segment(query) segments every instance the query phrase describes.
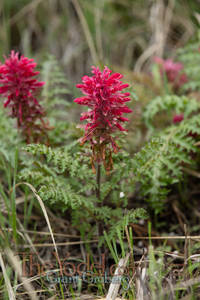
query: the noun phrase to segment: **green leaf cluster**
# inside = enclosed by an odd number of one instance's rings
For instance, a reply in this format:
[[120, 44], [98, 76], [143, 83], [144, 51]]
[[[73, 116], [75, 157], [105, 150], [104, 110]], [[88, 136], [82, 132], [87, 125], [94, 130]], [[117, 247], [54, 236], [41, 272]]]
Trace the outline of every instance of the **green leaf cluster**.
[[130, 212], [126, 212], [128, 201], [133, 189], [131, 171], [132, 173], [132, 164], [129, 155], [125, 152], [120, 152], [113, 157], [114, 163], [114, 169], [110, 174], [106, 174], [102, 167], [102, 176], [100, 200], [96, 198], [96, 177], [92, 170], [90, 160], [90, 153], [87, 147], [82, 148], [78, 145], [74, 143], [67, 147], [62, 147], [52, 148], [45, 145], [35, 144], [28, 145], [22, 149], [26, 151], [26, 159], [24, 159], [24, 166], [19, 175], [19, 180], [26, 181], [32, 184], [37, 190], [42, 200], [51, 205], [56, 209], [64, 211], [70, 210], [71, 220], [74, 225], [79, 227], [84, 223], [88, 225], [86, 230], [91, 230], [91, 224], [95, 221], [94, 232], [97, 224], [101, 221], [106, 228], [110, 228], [119, 222], [119, 226], [124, 225], [121, 221], [127, 213], [128, 217]]
[[172, 95], [166, 95], [164, 96], [160, 96], [155, 98], [151, 101], [147, 105], [143, 114], [143, 116], [145, 123], [148, 128], [153, 130], [155, 128], [154, 121], [157, 116], [162, 113], [165, 113], [168, 119], [170, 115], [171, 120], [169, 121], [172, 121], [171, 114], [181, 114], [181, 112], [184, 116], [184, 119], [187, 119], [192, 113], [197, 111], [200, 107], [200, 106], [199, 102], [195, 99], [189, 98], [188, 96], [182, 95], [184, 96]]
[[163, 130], [153, 137], [151, 139], [133, 158], [133, 171], [136, 182], [140, 182], [140, 192], [150, 203], [157, 213], [164, 207], [164, 202], [173, 184], [183, 180], [183, 171], [185, 166], [195, 166], [194, 161], [194, 155], [197, 155], [198, 148], [195, 144], [195, 137], [200, 135], [200, 115], [196, 115], [188, 119], [184, 120], [177, 125], [173, 125]]
[[186, 91], [190, 90], [193, 91], [199, 91], [200, 89], [200, 38], [200, 31], [198, 31], [196, 36], [191, 42], [187, 44], [182, 48], [181, 47], [178, 51], [178, 59], [183, 63], [184, 67], [184, 71], [186, 74], [188, 78], [188, 82], [187, 83], [183, 85], [183, 90]]
[[68, 140], [72, 141], [74, 133], [76, 136], [76, 126], [74, 125], [70, 116], [72, 107], [72, 103], [71, 103], [68, 98], [71, 92], [70, 87], [70, 82], [66, 78], [66, 76], [62, 70], [56, 59], [53, 55], [48, 55], [46, 60], [43, 63], [41, 67], [41, 77], [45, 84], [43, 87], [42, 92], [43, 105], [45, 109], [48, 118], [50, 122], [50, 126], [53, 127], [53, 130], [49, 131], [50, 144], [59, 145], [63, 145]]

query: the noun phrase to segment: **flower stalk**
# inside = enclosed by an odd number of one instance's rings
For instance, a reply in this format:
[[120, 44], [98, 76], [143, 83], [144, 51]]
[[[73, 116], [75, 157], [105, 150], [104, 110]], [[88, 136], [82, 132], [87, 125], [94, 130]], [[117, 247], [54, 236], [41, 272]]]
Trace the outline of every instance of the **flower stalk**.
[[99, 201], [100, 203], [101, 199], [101, 190], [100, 192], [101, 184], [101, 166], [99, 163], [97, 166], [96, 181], [97, 186], [96, 189], [96, 197]]
[[112, 73], [106, 66], [102, 72], [97, 67], [92, 67], [93, 76], [84, 76], [82, 79], [82, 83], [77, 85], [77, 88], [80, 88], [84, 96], [75, 99], [74, 102], [88, 107], [89, 108], [87, 112], [83, 112], [80, 121], [87, 121], [87, 124], [81, 126], [85, 129], [85, 134], [81, 141], [82, 146], [85, 142], [89, 141], [91, 146], [92, 154], [91, 158], [92, 166], [95, 171], [95, 165], [103, 164], [106, 170], [109, 171], [113, 168], [112, 153], [116, 153], [119, 149], [117, 144], [115, 135], [116, 131], [127, 131], [121, 124], [130, 120], [122, 116], [123, 114], [133, 112], [125, 103], [130, 100], [130, 93], [121, 91], [130, 85], [124, 83], [120, 80], [123, 76], [119, 73]]
[[35, 143], [43, 141], [44, 139], [47, 140], [47, 130], [51, 129], [47, 120], [44, 120], [45, 116], [45, 112], [43, 108], [40, 104], [38, 100], [38, 94], [41, 88], [45, 83], [45, 82], [38, 81], [37, 76], [39, 72], [35, 70], [36, 64], [33, 59], [29, 59], [22, 55], [20, 56], [18, 52], [11, 51], [11, 53], [8, 58], [5, 58], [5, 63], [0, 65], [0, 94], [5, 98], [4, 105], [5, 108], [10, 108], [10, 116], [17, 119], [17, 128], [21, 131], [24, 136], [27, 143]]
[[[101, 166], [98, 162], [96, 176], [96, 196], [98, 203], [98, 207], [102, 207], [103, 205], [101, 197]], [[98, 226], [98, 234], [99, 236], [103, 236], [103, 225], [101, 221], [98, 221], [97, 228]]]

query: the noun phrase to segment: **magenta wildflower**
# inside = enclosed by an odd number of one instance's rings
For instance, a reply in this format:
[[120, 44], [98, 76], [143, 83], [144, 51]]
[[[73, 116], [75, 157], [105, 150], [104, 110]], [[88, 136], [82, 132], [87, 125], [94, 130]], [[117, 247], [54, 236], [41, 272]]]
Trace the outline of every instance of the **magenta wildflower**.
[[40, 73], [37, 71], [35, 71], [36, 64], [33, 59], [29, 59], [23, 56], [20, 57], [18, 52], [11, 51], [9, 58], [5, 58], [5, 63], [0, 65], [0, 94], [5, 98], [4, 107], [8, 107], [11, 109], [10, 116], [17, 119], [17, 125], [19, 129], [21, 129], [26, 138], [26, 143], [34, 142], [38, 142], [45, 133], [46, 129], [49, 129], [48, 124], [44, 122], [44, 111], [37, 99], [36, 96], [40, 89], [45, 83], [38, 81], [35, 77]]
[[182, 114], [176, 114], [173, 118], [173, 122], [174, 124], [179, 123], [184, 119], [184, 115]]
[[98, 67], [92, 67], [93, 77], [85, 76], [82, 79], [83, 84], [78, 84], [76, 88], [80, 88], [84, 95], [84, 96], [74, 100], [77, 104], [88, 106], [89, 110], [86, 112], [82, 113], [80, 120], [87, 120], [87, 124], [85, 126], [84, 124], [85, 134], [82, 140], [82, 145], [87, 141], [91, 142], [92, 152], [93, 150], [92, 163], [94, 167], [94, 162], [98, 163], [103, 162], [106, 169], [108, 170], [112, 168], [112, 151], [117, 152], [118, 147], [112, 134], [116, 131], [126, 131], [126, 129], [121, 125], [129, 120], [121, 115], [132, 112], [133, 111], [124, 104], [129, 100], [130, 93], [126, 92], [122, 92], [122, 90], [128, 87], [128, 84], [123, 84], [120, 79], [123, 77], [120, 73], [114, 73], [111, 75], [112, 71], [105, 67], [102, 73]]
[[164, 59], [158, 57], [154, 57], [154, 60], [160, 67], [161, 74], [163, 74], [163, 72], [165, 72], [167, 79], [172, 85], [173, 89], [176, 90], [177, 90], [184, 84], [188, 81], [187, 77], [185, 73], [183, 73], [183, 64], [179, 62], [174, 62], [173, 60], [169, 59], [164, 60]]

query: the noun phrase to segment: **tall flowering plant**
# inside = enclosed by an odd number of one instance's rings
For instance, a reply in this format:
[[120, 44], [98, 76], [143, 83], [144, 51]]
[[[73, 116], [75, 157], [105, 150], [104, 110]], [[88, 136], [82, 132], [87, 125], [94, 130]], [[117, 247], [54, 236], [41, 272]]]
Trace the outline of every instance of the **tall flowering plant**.
[[5, 58], [5, 63], [0, 65], [0, 93], [5, 99], [4, 103], [4, 107], [10, 108], [10, 116], [17, 119], [17, 126], [22, 132], [25, 137], [27, 143], [34, 142], [40, 142], [43, 137], [46, 136], [46, 130], [49, 129], [48, 123], [44, 121], [45, 114], [43, 109], [36, 98], [40, 89], [45, 83], [37, 80], [36, 77], [39, 73], [38, 71], [35, 71], [36, 64], [33, 59], [29, 59], [23, 56], [24, 55], [20, 56], [18, 52], [11, 51], [11, 53], [8, 58]]
[[122, 115], [133, 111], [124, 104], [130, 100], [130, 93], [122, 91], [130, 85], [124, 84], [120, 80], [123, 76], [119, 73], [114, 73], [111, 75], [112, 71], [105, 67], [103, 71], [101, 72], [98, 67], [92, 66], [92, 72], [93, 76], [84, 76], [82, 79], [82, 83], [77, 85], [77, 88], [80, 88], [84, 96], [75, 99], [74, 102], [88, 107], [88, 111], [83, 113], [80, 119], [81, 121], [86, 120], [87, 124], [83, 125], [85, 130], [85, 134], [81, 141], [83, 145], [86, 141], [90, 142], [92, 150], [92, 165], [95, 169], [95, 163], [99, 164], [103, 163], [106, 170], [112, 169], [112, 152], [116, 152], [119, 150], [115, 140], [114, 134], [117, 130], [122, 131], [126, 131], [122, 124], [130, 120]]

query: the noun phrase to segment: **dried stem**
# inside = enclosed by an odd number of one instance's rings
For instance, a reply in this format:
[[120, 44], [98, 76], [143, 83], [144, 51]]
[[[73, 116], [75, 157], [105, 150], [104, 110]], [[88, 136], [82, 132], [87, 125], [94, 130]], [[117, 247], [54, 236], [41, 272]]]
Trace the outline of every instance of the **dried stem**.
[[72, 2], [75, 8], [80, 20], [83, 30], [84, 33], [88, 44], [88, 46], [90, 50], [91, 56], [94, 64], [97, 65], [99, 64], [99, 61], [97, 52], [95, 46], [90, 30], [86, 19], [79, 3], [78, 0], [72, 0]]

